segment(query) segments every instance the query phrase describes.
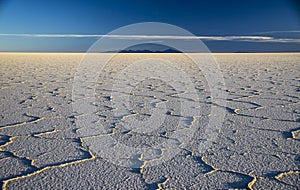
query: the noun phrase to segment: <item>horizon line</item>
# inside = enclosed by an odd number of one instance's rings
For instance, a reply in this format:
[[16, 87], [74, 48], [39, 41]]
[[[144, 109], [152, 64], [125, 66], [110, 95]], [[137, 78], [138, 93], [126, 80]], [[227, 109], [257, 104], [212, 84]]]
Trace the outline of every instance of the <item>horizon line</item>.
[[24, 53], [47, 54], [90, 54], [88, 53], [97, 54], [117, 54], [115, 53], [122, 54], [172, 54], [191, 53], [197, 53], [202, 54], [200, 53], [207, 54], [291, 54], [295, 53], [296, 54], [300, 54], [300, 51], [278, 51], [254, 52], [176, 52], [172, 53], [158, 52], [151, 52], [147, 53], [139, 52], [53, 52], [55, 51], [51, 52], [41, 51], [42, 52], [34, 51], [0, 51], [0, 54], [11, 53], [20, 53], [20, 54]]

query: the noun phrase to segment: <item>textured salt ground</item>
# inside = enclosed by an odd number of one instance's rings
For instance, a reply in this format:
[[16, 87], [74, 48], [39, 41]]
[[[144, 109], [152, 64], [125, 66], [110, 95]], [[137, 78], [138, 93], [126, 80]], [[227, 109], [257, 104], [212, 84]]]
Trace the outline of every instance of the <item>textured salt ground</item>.
[[[300, 54], [219, 54], [215, 55], [225, 79], [228, 95], [225, 120], [217, 138], [205, 153], [199, 155], [196, 151], [203, 131], [199, 130], [189, 144], [177, 155], [169, 161], [150, 167], [141, 163], [141, 168], [129, 168], [115, 165], [102, 158], [86, 147], [84, 138], [80, 138], [78, 131], [85, 129], [78, 129], [74, 122], [74, 114], [72, 110], [72, 83], [75, 71], [83, 54], [0, 54], [0, 97], [1, 101], [0, 114], [0, 146], [1, 150], [0, 163], [1, 167], [0, 178], [4, 188], [11, 189], [76, 189], [98, 188], [115, 189], [158, 189], [176, 188], [197, 189], [223, 189], [236, 188], [263, 189], [267, 188], [280, 189], [299, 189], [300, 147], [299, 139], [300, 129], [299, 84]], [[129, 62], [145, 55], [132, 55], [128, 54], [117, 57], [111, 66], [107, 66], [102, 75], [103, 81], [97, 85], [99, 108], [96, 114], [100, 116], [100, 123], [107, 127], [107, 133], [129, 146], [150, 145], [175, 130], [176, 120], [171, 114], [177, 115], [176, 110], [170, 111], [167, 115], [167, 127], [153, 132], [147, 137], [128, 131], [122, 131], [116, 127], [110, 128], [116, 121], [112, 113], [115, 108], [109, 103], [111, 83], [117, 72], [128, 66]], [[136, 97], [132, 101], [132, 106], [141, 113], [137, 115], [130, 115], [126, 117], [136, 117], [142, 120], [147, 120], [152, 104], [142, 103], [149, 102], [158, 97], [163, 102], [167, 102], [170, 109], [176, 107], [179, 98], [172, 95], [172, 89], [156, 81], [147, 81], [135, 90]], [[209, 91], [206, 84], [193, 65], [188, 64], [180, 55], [170, 55], [163, 54], [155, 56], [165, 58], [183, 66], [183, 70], [190, 73], [201, 95], [199, 100], [188, 99], [187, 101], [199, 101], [202, 109], [201, 116], [196, 119], [199, 124], [205, 126], [210, 116]]]

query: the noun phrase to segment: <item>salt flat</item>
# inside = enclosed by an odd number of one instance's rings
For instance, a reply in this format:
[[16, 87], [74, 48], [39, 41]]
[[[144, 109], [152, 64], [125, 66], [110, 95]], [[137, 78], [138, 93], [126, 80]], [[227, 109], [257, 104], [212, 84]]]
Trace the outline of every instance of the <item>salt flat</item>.
[[[73, 85], [78, 66], [84, 57], [84, 54], [0, 53], [0, 97], [1, 101], [0, 122], [0, 160], [1, 170], [0, 175], [3, 189], [228, 189], [232, 188], [245, 189], [299, 189], [300, 179], [300, 95], [300, 54], [294, 53], [268, 54], [213, 54], [224, 77], [227, 96], [225, 106], [220, 106], [225, 112], [225, 117], [219, 129], [217, 138], [206, 140], [212, 143], [203, 153], [197, 151], [203, 138], [204, 129], [209, 119], [216, 117], [210, 113], [211, 107], [210, 92], [204, 74], [179, 54], [118, 54], [111, 63], [105, 67], [98, 82], [95, 86], [97, 112], [93, 113], [100, 119], [96, 122], [106, 129], [101, 135], [98, 131], [86, 131], [89, 126], [82, 128], [75, 124], [78, 117], [85, 117], [84, 113], [75, 113], [72, 105], [77, 102], [72, 99]], [[183, 91], [177, 94], [171, 86], [158, 80], [150, 79], [133, 87], [130, 103], [134, 112], [118, 118], [114, 116], [115, 107], [111, 103], [111, 83], [118, 81], [118, 74], [134, 60], [153, 57], [166, 59], [182, 68], [184, 72], [188, 73], [200, 96], [196, 99], [189, 96], [189, 92]], [[135, 167], [124, 167], [99, 156], [88, 142], [96, 142], [100, 136], [111, 136], [129, 147], [152, 146], [166, 139], [171, 139], [170, 134], [176, 133], [177, 118], [183, 118], [186, 123], [193, 123], [200, 126], [191, 139], [176, 155], [169, 160], [152, 165], [146, 165], [153, 160], [145, 161], [145, 158], [137, 158]], [[163, 128], [156, 129], [147, 135], [120, 128], [117, 124], [120, 120], [125, 121], [133, 117], [140, 121], [146, 121], [152, 115], [151, 108], [158, 107], [165, 103], [169, 111], [164, 113], [165, 119]], [[197, 102], [202, 111], [192, 118], [181, 115], [177, 109], [180, 105], [180, 94], [182, 94], [186, 102]], [[168, 150], [157, 152], [157, 160]], [[131, 78], [132, 73], [128, 72], [123, 75]], [[180, 83], [180, 77], [175, 80]]]

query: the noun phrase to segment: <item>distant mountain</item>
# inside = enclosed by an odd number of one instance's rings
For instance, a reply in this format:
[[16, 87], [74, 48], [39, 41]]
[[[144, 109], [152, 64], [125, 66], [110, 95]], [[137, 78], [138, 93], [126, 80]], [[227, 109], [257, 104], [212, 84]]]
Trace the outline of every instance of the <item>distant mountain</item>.
[[182, 53], [179, 51], [174, 49], [158, 50], [145, 50], [147, 49], [143, 50], [129, 50], [131, 49], [127, 50], [126, 49], [124, 50], [119, 51], [119, 53]]
[[182, 52], [178, 50], [168, 46], [160, 44], [148, 43], [144, 43], [142, 44], [138, 44], [127, 48], [123, 50], [118, 50], [106, 51], [106, 53], [142, 53], [180, 53]]
[[250, 53], [252, 52], [244, 51], [237, 51], [235, 52], [233, 53]]

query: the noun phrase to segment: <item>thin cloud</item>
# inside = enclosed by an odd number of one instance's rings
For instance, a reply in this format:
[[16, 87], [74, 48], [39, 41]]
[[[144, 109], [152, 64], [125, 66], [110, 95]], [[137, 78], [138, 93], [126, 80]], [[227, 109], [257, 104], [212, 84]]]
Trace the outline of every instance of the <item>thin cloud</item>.
[[[193, 40], [198, 39], [208, 41], [233, 41], [256, 42], [268, 42], [291, 43], [300, 43], [300, 39], [298, 38], [278, 38], [267, 36], [252, 35], [250, 36], [175, 36], [147, 35], [108, 35], [88, 34], [0, 34], [0, 37], [23, 37], [46, 38], [102, 38], [100, 37], [119, 39], [128, 39], [137, 40], [141, 39], [162, 40], [166, 39], [183, 40]], [[292, 31], [295, 32], [299, 32], [297, 31]]]
[[0, 36], [5, 37], [30, 37], [47, 38], [93, 38], [102, 37], [105, 35], [98, 35], [82, 34], [0, 34]]

